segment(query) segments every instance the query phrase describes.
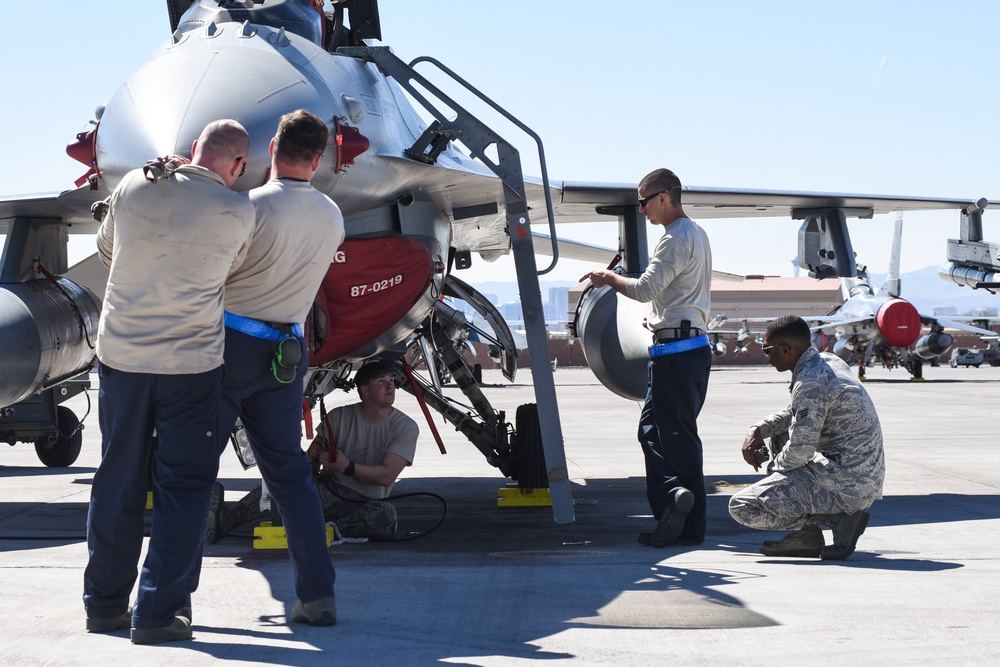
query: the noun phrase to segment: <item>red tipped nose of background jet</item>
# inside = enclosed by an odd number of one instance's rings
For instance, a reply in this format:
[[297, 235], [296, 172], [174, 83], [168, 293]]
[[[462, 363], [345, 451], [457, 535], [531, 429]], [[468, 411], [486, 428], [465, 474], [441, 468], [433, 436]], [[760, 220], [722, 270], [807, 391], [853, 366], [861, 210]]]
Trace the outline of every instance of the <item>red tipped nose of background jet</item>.
[[921, 331], [921, 320], [919, 314], [912, 304], [899, 298], [886, 301], [880, 308], [876, 317], [877, 326], [889, 345], [896, 347], [908, 347], [917, 341]]

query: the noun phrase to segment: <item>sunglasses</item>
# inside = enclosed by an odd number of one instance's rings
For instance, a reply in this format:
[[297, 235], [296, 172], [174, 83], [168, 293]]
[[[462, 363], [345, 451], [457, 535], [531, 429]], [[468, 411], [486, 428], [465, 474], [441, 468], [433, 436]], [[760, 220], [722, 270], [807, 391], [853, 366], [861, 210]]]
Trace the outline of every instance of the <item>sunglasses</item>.
[[773, 348], [778, 347], [785, 344], [783, 343], [776, 343], [778, 344], [766, 345], [761, 345], [761, 349], [764, 354], [769, 356], [770, 352]]
[[657, 197], [661, 194], [668, 192], [668, 190], [662, 190], [645, 197], [640, 197], [638, 200], [640, 208], [644, 207], [653, 199]]

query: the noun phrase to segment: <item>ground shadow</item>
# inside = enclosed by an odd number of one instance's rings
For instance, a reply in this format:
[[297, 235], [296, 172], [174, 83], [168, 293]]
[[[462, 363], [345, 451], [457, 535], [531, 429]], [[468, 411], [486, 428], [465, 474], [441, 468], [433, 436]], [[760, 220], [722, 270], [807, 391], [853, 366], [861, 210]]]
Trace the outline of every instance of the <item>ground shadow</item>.
[[0, 478], [13, 477], [27, 477], [69, 475], [80, 475], [84, 474], [91, 475], [96, 472], [96, 468], [84, 466], [78, 467], [47, 467], [40, 463], [36, 466], [18, 466], [0, 465]]
[[[402, 493], [431, 488], [448, 499], [448, 516], [441, 529], [422, 539], [398, 543], [347, 544], [331, 550], [338, 573], [339, 626], [334, 630], [291, 625], [294, 638], [309, 645], [301, 648], [285, 640], [266, 647], [241, 647], [238, 642], [191, 644], [195, 649], [220, 658], [245, 658], [265, 664], [302, 664], [320, 649], [348, 665], [384, 664], [388, 654], [410, 664], [501, 656], [509, 659], [560, 660], [580, 657], [572, 653], [542, 651], [535, 642], [574, 628], [681, 629], [753, 628], [774, 625], [775, 621], [748, 608], [726, 589], [756, 575], [741, 572], [671, 567], [661, 561], [697, 547], [660, 550], [638, 545], [637, 531], [649, 527], [641, 480], [592, 480], [574, 489], [577, 518], [573, 524], [554, 524], [550, 508], [496, 508], [496, 496], [504, 480], [492, 478], [402, 480], [393, 491]], [[288, 614], [295, 594], [287, 554], [252, 550], [243, 531], [209, 547], [208, 555], [232, 554], [238, 566], [261, 573]], [[424, 526], [436, 518], [434, 508], [400, 507], [401, 528]], [[202, 631], [270, 638], [269, 631], [206, 628]], [[285, 618], [259, 618], [262, 625], [285, 624]]]

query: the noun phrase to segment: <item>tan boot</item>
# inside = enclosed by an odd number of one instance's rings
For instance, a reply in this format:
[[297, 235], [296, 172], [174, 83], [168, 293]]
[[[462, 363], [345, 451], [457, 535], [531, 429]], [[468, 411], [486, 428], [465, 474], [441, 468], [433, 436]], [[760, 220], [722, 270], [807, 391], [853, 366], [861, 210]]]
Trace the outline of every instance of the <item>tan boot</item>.
[[291, 621], [295, 623], [306, 623], [313, 626], [331, 626], [336, 625], [336, 602], [334, 597], [328, 597], [305, 603], [297, 600], [293, 605]]

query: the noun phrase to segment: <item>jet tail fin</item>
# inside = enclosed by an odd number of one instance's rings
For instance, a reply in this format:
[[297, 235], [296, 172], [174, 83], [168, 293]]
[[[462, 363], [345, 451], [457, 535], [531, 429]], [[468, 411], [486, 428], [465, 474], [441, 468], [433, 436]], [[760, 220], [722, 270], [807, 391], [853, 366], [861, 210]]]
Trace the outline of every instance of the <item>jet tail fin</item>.
[[887, 277], [880, 287], [878, 292], [878, 296], [887, 296], [893, 298], [899, 297], [901, 292], [900, 268], [901, 252], [901, 244], [903, 221], [903, 213], [899, 211], [896, 218], [888, 272]]

